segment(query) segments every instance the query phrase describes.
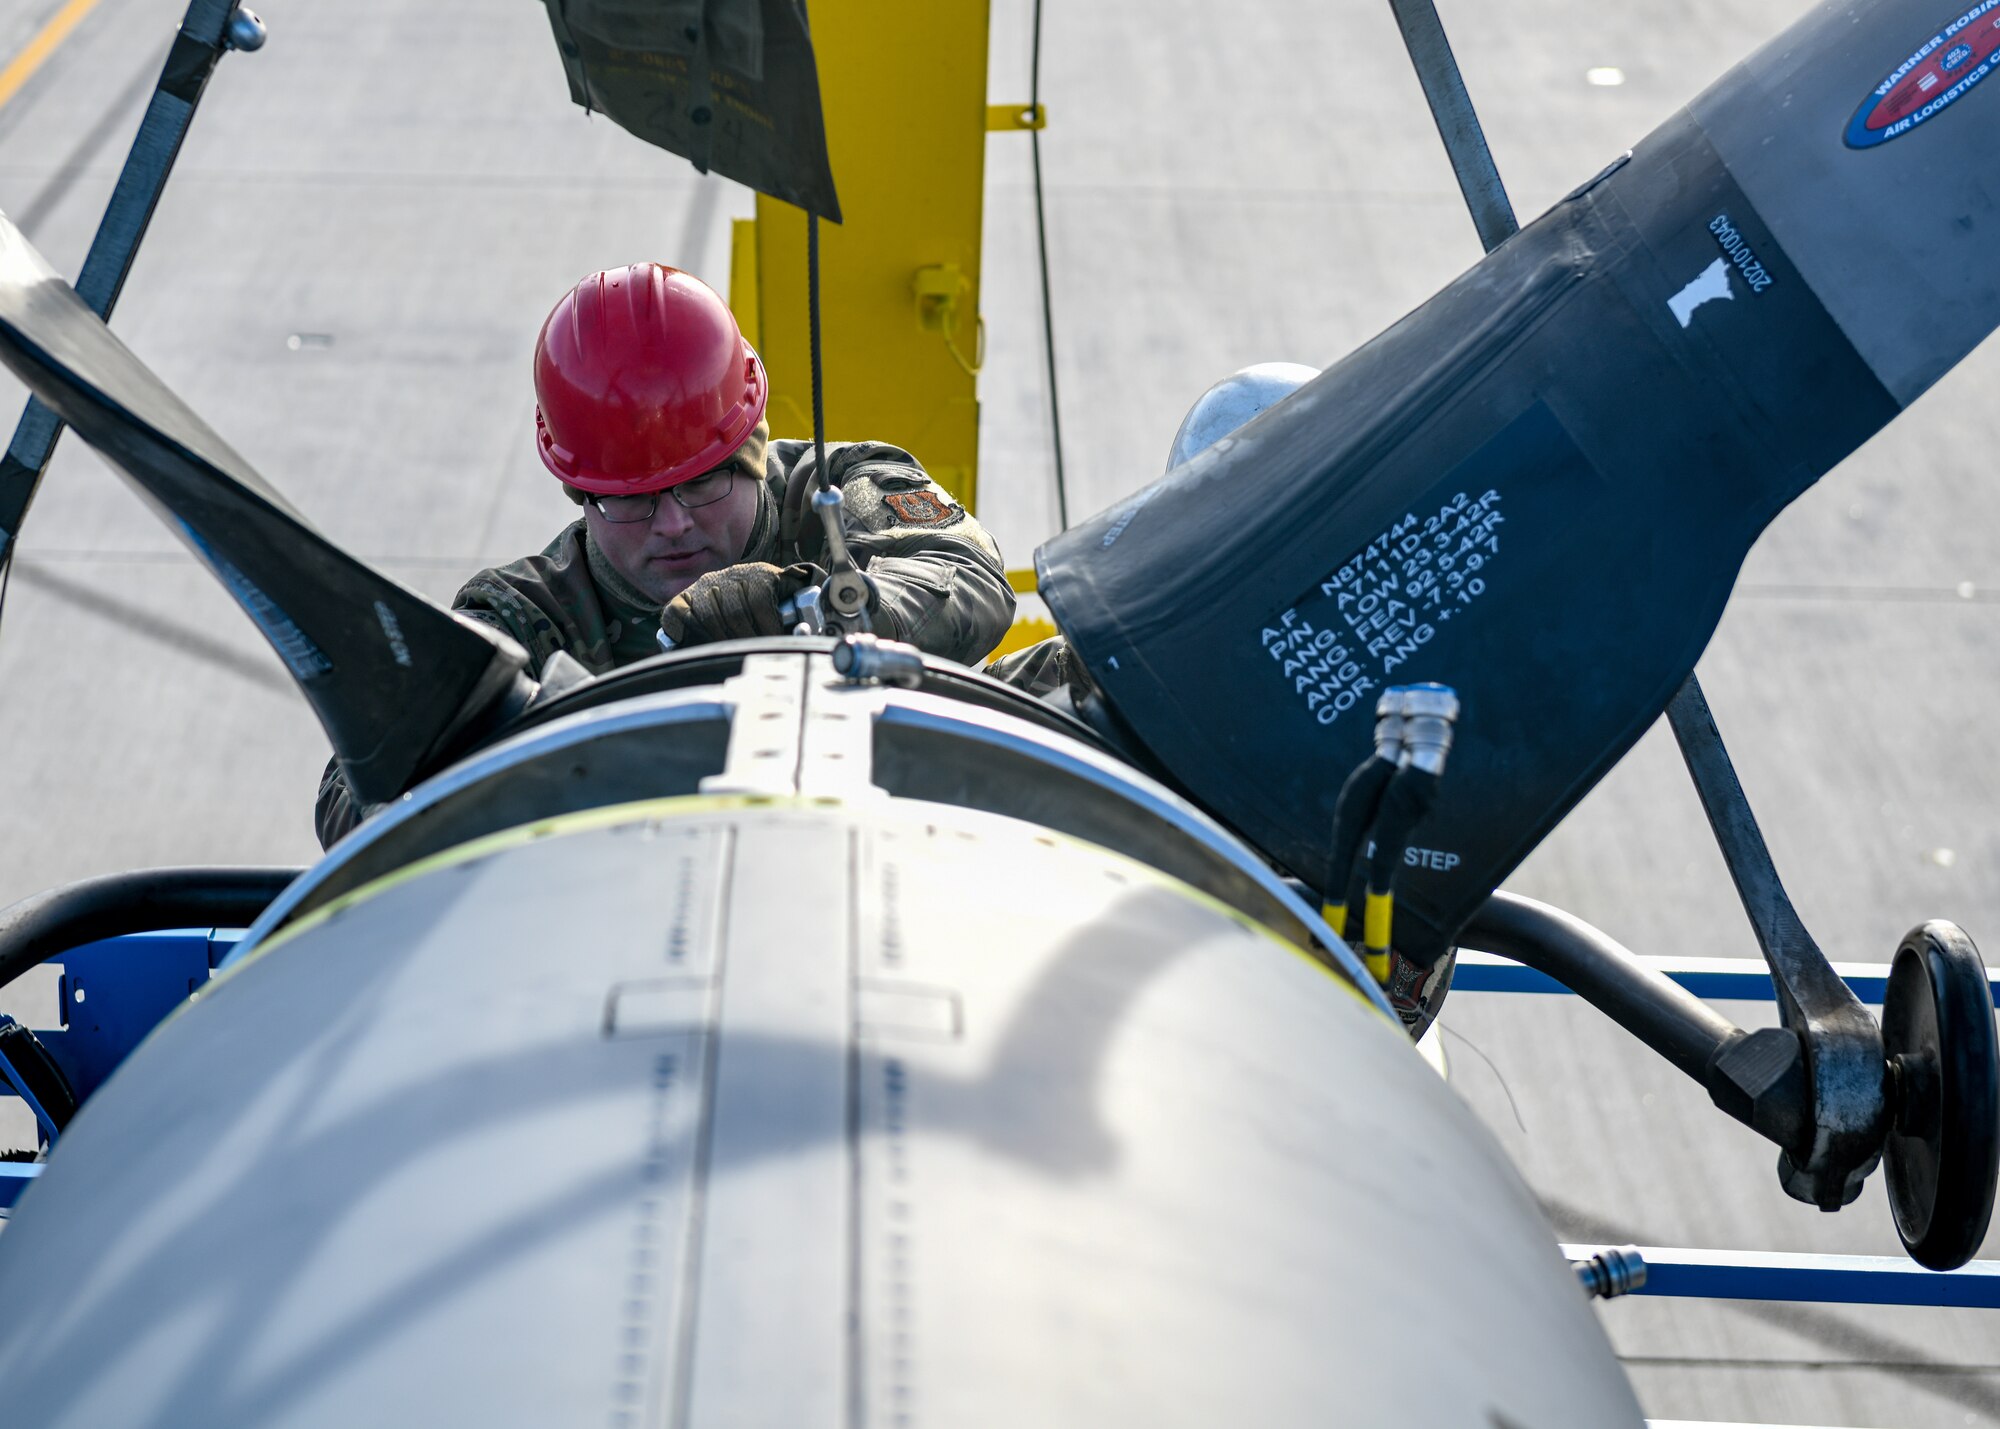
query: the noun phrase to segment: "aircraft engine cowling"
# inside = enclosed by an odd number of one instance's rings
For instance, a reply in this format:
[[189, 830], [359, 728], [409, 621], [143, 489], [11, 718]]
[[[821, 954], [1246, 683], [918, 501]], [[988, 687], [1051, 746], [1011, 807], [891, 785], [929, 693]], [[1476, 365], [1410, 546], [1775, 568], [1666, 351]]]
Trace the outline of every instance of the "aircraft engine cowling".
[[86, 1105], [0, 1239], [0, 1285], [36, 1312], [0, 1319], [8, 1420], [39, 1425], [1104, 1424], [1639, 1425], [1637, 1403], [1533, 1199], [1496, 1144], [1348, 974], [1349, 955], [1313, 945], [1313, 915], [1205, 817], [1030, 706], [988, 690], [984, 702], [839, 681], [821, 648], [799, 642], [723, 657], [720, 684], [668, 679], [702, 662], [674, 656], [609, 702], [580, 701], [430, 783], [343, 843], [253, 929], [247, 954], [152, 1035]]

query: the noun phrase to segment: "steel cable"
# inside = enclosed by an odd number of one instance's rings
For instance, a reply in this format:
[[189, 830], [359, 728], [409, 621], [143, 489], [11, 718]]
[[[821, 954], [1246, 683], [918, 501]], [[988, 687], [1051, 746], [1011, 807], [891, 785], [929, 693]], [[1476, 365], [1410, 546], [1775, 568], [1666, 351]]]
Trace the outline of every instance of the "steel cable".
[[[1029, 127], [1047, 367], [1058, 514], [1061, 529], [1068, 530], [1069, 520], [1062, 438], [1046, 220], [1043, 174], [1039, 144], [1040, 127]], [[1032, 29], [1030, 102], [1031, 126], [1039, 126], [1041, 113], [1039, 95], [1039, 73], [1042, 27], [1042, 0], [1035, 0]]]
[[816, 485], [824, 489], [828, 483], [823, 405], [823, 367], [821, 333], [821, 300], [819, 246], [819, 217], [815, 211], [807, 214], [808, 233], [807, 238], [810, 371]]

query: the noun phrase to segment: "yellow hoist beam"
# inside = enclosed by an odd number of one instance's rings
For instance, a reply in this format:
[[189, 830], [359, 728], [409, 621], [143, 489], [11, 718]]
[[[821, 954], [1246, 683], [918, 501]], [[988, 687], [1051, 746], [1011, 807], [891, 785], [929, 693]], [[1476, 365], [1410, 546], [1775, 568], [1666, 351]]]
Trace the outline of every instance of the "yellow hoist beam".
[[[868, 0], [864, 3], [814, 5], [811, 18], [830, 156], [845, 222], [820, 226], [823, 384], [828, 439], [877, 439], [903, 446], [962, 504], [977, 511], [978, 371], [983, 359], [983, 323], [979, 312], [985, 143], [988, 131], [1040, 129], [1046, 122], [1045, 106], [987, 104], [989, 4], [984, 0]], [[772, 435], [804, 437], [812, 431], [804, 213], [789, 204], [759, 195], [754, 219], [735, 223], [729, 301], [770, 371]]]

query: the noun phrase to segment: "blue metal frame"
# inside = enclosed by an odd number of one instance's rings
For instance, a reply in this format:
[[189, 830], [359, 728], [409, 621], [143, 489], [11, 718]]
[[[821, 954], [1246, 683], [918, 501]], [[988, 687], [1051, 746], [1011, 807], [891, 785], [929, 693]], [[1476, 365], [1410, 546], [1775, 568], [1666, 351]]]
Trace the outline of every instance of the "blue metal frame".
[[[1660, 973], [1705, 1000], [1775, 1001], [1775, 989], [1767, 966], [1759, 959], [1636, 957], [1636, 961]], [[1570, 994], [1571, 990], [1547, 975], [1493, 954], [1466, 950], [1460, 952], [1451, 983], [1452, 992], [1484, 992]], [[1880, 1005], [1888, 982], [1889, 964], [1833, 963], [1834, 970], [1865, 1004]], [[1988, 968], [1989, 978], [2000, 1000], [2000, 970]]]
[[[82, 945], [48, 961], [63, 968], [59, 984], [59, 1027], [34, 1029], [82, 1102], [166, 1015], [208, 980], [213, 970], [242, 937], [241, 930], [183, 929], [135, 934]], [[0, 1162], [0, 1213], [10, 1209], [43, 1169], [39, 1163]], [[19, 1095], [4, 1072], [0, 1072], [0, 1097]], [[40, 1108], [34, 1108], [40, 1121], [47, 1121]]]
[[209, 979], [211, 930], [176, 930], [126, 936], [86, 945], [65, 952], [59, 960], [63, 970], [59, 985], [60, 1026], [37, 1034], [62, 1069], [80, 1103], [92, 1093], [154, 1026]]
[[[1654, 1296], [1772, 1301], [2000, 1309], [2000, 1262], [1978, 1260], [1950, 1273], [1930, 1271], [1903, 1257], [1703, 1250], [1682, 1248], [1636, 1247], [1647, 1266], [1646, 1284], [1630, 1293]], [[1608, 1248], [1594, 1245], [1563, 1245], [1562, 1250], [1570, 1259], [1585, 1259]]]
[[[33, 1030], [66, 1076], [80, 1103], [92, 1093], [163, 1018], [207, 981], [215, 967], [242, 936], [241, 930], [185, 929], [134, 934], [82, 945], [48, 961], [60, 967], [58, 1026]], [[0, 1095], [12, 1095], [12, 1088], [0, 1078]]]
[[[1647, 1267], [1647, 1281], [1634, 1294], [1674, 1297], [2000, 1309], [2000, 1261], [1976, 1261], [1952, 1272], [1934, 1272], [1901, 1257], [1808, 1254], [1638, 1247]], [[1703, 999], [1772, 1002], [1776, 996], [1771, 974], [1762, 960], [1642, 957], [1637, 959]], [[1495, 954], [1462, 950], [1452, 977], [1452, 991], [1572, 995], [1571, 990], [1549, 976]], [[1865, 1004], [1880, 1005], [1890, 971], [1887, 964], [1836, 963], [1833, 967]], [[1572, 1260], [1586, 1259], [1607, 1247], [1565, 1244], [1563, 1251]], [[1989, 981], [2000, 992], [2000, 971], [1988, 968]]]

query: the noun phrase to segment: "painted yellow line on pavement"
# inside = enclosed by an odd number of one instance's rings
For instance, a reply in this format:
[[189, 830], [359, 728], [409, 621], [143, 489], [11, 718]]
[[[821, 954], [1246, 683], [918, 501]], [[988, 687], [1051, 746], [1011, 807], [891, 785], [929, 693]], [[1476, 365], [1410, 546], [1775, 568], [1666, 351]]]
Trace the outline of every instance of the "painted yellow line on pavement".
[[69, 0], [21, 52], [0, 69], [0, 107], [4, 107], [96, 5], [99, 0]]

